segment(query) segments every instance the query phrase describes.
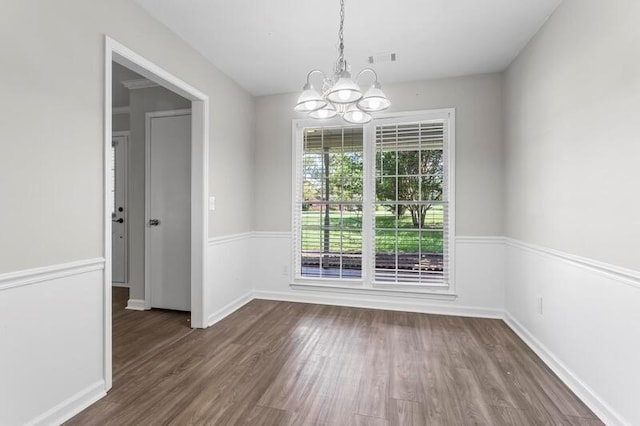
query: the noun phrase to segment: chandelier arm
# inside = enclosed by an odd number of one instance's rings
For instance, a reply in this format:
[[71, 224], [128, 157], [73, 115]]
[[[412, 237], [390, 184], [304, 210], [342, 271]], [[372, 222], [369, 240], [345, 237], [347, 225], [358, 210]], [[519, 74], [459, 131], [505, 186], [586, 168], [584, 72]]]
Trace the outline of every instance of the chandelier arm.
[[325, 73], [321, 70], [317, 69], [313, 69], [308, 73], [306, 81], [308, 85], [309, 83], [310, 85], [310, 79], [312, 75], [312, 74], [319, 73], [323, 76], [323, 82], [327, 78]]
[[378, 77], [376, 71], [371, 68], [364, 68], [358, 73], [355, 79], [355, 80], [357, 83], [362, 74], [368, 71], [369, 72], [373, 73], [374, 77], [374, 83], [378, 81]]

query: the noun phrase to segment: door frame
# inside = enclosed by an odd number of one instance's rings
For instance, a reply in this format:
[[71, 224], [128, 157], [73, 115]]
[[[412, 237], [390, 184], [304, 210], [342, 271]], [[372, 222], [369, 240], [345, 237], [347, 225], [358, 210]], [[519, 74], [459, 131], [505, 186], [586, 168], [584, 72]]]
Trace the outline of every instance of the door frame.
[[144, 264], [144, 272], [145, 276], [144, 289], [145, 289], [144, 300], [145, 309], [151, 309], [151, 282], [146, 278], [150, 276], [150, 259], [149, 255], [151, 246], [149, 235], [150, 229], [147, 222], [151, 219], [151, 210], [150, 212], [151, 200], [150, 194], [151, 188], [151, 121], [153, 118], [166, 117], [170, 117], [186, 115], [192, 116], [192, 111], [190, 108], [182, 109], [170, 110], [145, 113], [145, 217], [144, 240], [145, 249]]
[[129, 216], [128, 211], [129, 207], [128, 203], [129, 165], [129, 150], [130, 130], [124, 131], [112, 131], [112, 138], [123, 138], [125, 155], [124, 158], [124, 166], [121, 172], [124, 177], [125, 184], [123, 189], [124, 195], [124, 200], [125, 240], [126, 242], [124, 246], [124, 275], [125, 281], [118, 284], [123, 284], [122, 286], [128, 288], [129, 246]]
[[148, 79], [192, 101], [191, 172], [191, 328], [203, 328], [207, 326], [205, 301], [206, 287], [206, 259], [208, 232], [208, 220], [209, 142], [210, 116], [208, 96], [105, 34], [104, 90], [103, 181], [104, 203], [103, 232], [105, 265], [103, 287], [103, 320], [104, 378], [106, 391], [112, 387], [112, 351], [111, 272], [112, 265], [111, 250], [111, 208], [112, 201], [109, 195], [112, 179], [109, 159], [111, 150], [112, 125], [112, 61], [121, 64]]

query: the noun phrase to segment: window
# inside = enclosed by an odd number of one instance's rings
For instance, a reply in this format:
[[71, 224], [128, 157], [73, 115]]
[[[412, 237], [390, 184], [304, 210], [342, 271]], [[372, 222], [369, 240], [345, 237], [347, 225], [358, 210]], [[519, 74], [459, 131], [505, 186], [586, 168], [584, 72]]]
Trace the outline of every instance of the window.
[[294, 240], [295, 284], [346, 285], [351, 287], [405, 289], [421, 291], [452, 289], [453, 194], [453, 109], [382, 118], [363, 126], [345, 126], [340, 123], [319, 126], [317, 121], [296, 121], [294, 147], [296, 163], [293, 222]]
[[363, 128], [312, 128], [303, 130], [302, 187], [302, 196], [299, 204], [300, 216], [300, 271], [302, 276], [328, 278], [362, 278], [363, 146]]

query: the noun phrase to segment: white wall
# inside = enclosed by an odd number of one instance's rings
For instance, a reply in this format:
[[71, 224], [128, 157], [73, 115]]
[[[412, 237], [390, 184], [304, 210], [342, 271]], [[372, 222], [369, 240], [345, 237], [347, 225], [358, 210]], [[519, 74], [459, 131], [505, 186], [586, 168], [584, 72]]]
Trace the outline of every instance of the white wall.
[[[391, 112], [447, 108], [455, 107], [456, 111], [456, 231], [458, 235], [471, 236], [503, 236], [502, 129], [502, 82], [500, 73], [475, 76], [437, 80], [385, 85], [383, 89], [392, 102]], [[289, 231], [291, 227], [291, 160], [292, 156], [291, 119], [306, 117], [293, 112], [298, 93], [291, 94], [259, 97], [256, 101], [255, 177], [254, 186], [256, 209], [253, 218], [254, 231]]]
[[507, 234], [515, 238], [622, 266], [640, 270], [640, 198], [633, 193], [640, 178], [640, 168], [636, 166], [640, 155], [640, 123], [637, 112], [640, 106], [640, 56], [637, 51], [640, 40], [640, 2], [629, 0], [612, 0], [605, 3], [595, 0], [567, 0], [557, 10], [547, 24], [510, 68], [506, 74], [505, 122], [507, 131]]
[[130, 131], [130, 121], [129, 114], [112, 114], [112, 131]]
[[[566, 0], [508, 70], [505, 79], [505, 120], [507, 201], [506, 206], [506, 235], [516, 240], [507, 250], [506, 310], [550, 357], [563, 366], [564, 377], [575, 376], [580, 383], [573, 388], [590, 400], [609, 423], [640, 424], [640, 371], [637, 367], [640, 342], [640, 205], [637, 188], [640, 181], [639, 158], [640, 112], [640, 2], [632, 0]], [[521, 242], [541, 247], [546, 256], [522, 247]], [[543, 296], [545, 308], [541, 316], [536, 309], [538, 296]], [[563, 261], [577, 255], [582, 259], [579, 263]]]
[[393, 103], [391, 111], [404, 111], [446, 108], [456, 108], [456, 234], [463, 237], [481, 237], [477, 239], [462, 238], [456, 240], [456, 283], [457, 299], [449, 301], [412, 295], [395, 297], [378, 293], [362, 296], [323, 291], [296, 290], [291, 288], [289, 274], [283, 272], [284, 268], [291, 270], [291, 245], [289, 235], [291, 228], [291, 166], [292, 150], [291, 131], [292, 119], [305, 117], [293, 112], [297, 94], [258, 97], [256, 101], [256, 127], [254, 192], [256, 208], [252, 223], [258, 234], [252, 243], [254, 263], [252, 281], [259, 297], [284, 298], [291, 300], [311, 300], [328, 303], [344, 303], [374, 306], [430, 312], [446, 312], [473, 315], [500, 316], [503, 305], [503, 292], [502, 243], [490, 238], [503, 235], [502, 218], [503, 205], [502, 108], [502, 81], [500, 73], [458, 78], [387, 85], [383, 88]]
[[191, 101], [184, 98], [162, 87], [155, 87], [151, 88], [130, 90], [130, 127], [131, 133], [129, 145], [128, 203], [129, 255], [129, 273], [128, 282], [130, 290], [129, 298], [140, 301], [144, 301], [144, 272], [145, 250], [144, 242], [145, 224], [145, 164], [146, 112], [152, 112], [191, 108]]
[[[3, 141], [0, 145], [0, 195], [5, 202], [0, 210], [0, 221], [4, 224], [0, 241], [0, 282], [16, 272], [44, 266], [58, 266], [81, 260], [103, 258], [103, 196], [104, 38], [106, 34], [210, 97], [210, 192], [218, 197], [217, 209], [209, 215], [210, 236], [247, 232], [251, 229], [254, 117], [254, 99], [192, 48], [130, 0], [89, 1], [81, 0], [10, 0], [0, 2], [0, 49], [3, 64], [0, 68], [0, 125]], [[40, 285], [9, 287], [0, 291], [0, 365], [14, 370], [0, 379], [1, 412], [0, 423], [21, 424], [36, 420], [48, 423], [53, 421], [46, 413], [68, 414], [96, 397], [95, 383], [104, 390], [103, 328], [104, 304], [101, 277], [91, 276], [53, 278]], [[219, 270], [211, 270], [210, 279], [222, 285], [233, 285], [224, 280], [216, 280]], [[215, 299], [208, 307], [214, 311], [221, 302]]]

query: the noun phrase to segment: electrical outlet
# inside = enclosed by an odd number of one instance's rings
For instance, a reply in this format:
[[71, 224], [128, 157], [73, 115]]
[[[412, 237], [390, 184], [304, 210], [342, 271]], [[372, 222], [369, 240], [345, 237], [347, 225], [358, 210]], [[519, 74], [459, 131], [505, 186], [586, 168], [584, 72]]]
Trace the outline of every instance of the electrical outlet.
[[288, 265], [284, 264], [286, 265], [282, 265], [281, 272], [282, 275], [284, 276], [288, 276], [289, 274], [289, 270]]
[[542, 296], [539, 296], [537, 299], [537, 309], [539, 314], [542, 315], [543, 315], [543, 300]]
[[215, 209], [215, 198], [214, 196], [210, 196], [209, 199], [209, 210], [214, 211]]

